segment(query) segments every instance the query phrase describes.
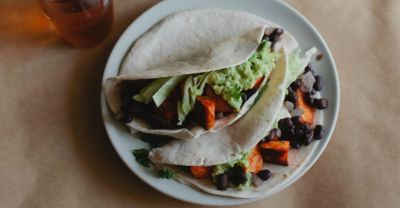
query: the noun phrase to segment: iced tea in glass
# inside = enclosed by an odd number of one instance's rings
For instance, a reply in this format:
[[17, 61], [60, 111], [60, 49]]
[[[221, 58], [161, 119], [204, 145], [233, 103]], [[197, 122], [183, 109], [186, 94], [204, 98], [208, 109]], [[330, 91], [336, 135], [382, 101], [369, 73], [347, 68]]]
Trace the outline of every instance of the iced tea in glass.
[[111, 0], [38, 0], [44, 13], [51, 20], [59, 34], [69, 43], [75, 47], [91, 47], [96, 45], [104, 39], [105, 39], [111, 30], [113, 21], [113, 6]]

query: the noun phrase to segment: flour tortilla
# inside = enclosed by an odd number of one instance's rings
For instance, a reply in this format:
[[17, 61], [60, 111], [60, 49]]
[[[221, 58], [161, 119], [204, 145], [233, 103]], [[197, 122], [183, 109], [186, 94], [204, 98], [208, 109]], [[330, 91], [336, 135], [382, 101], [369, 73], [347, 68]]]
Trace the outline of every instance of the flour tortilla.
[[[167, 167], [173, 169], [177, 172], [177, 180], [182, 183], [204, 191], [211, 194], [230, 197], [237, 198], [256, 198], [272, 194], [277, 190], [279, 184], [290, 176], [294, 174], [304, 166], [306, 162], [315, 150], [318, 142], [312, 142], [310, 145], [296, 149], [291, 149], [289, 152], [289, 166], [284, 166], [272, 164], [264, 164], [263, 169], [269, 169], [273, 174], [271, 178], [258, 187], [252, 187], [241, 190], [230, 188], [223, 191], [217, 190], [215, 186], [210, 179], [196, 179], [190, 173], [182, 171], [178, 166], [160, 164], [156, 164], [157, 168]], [[323, 125], [323, 115], [321, 111], [316, 111], [315, 114], [314, 125], [318, 124]], [[286, 115], [290, 115], [286, 108], [282, 105], [278, 116], [276, 120], [287, 117]]]
[[[135, 43], [123, 62], [118, 76], [109, 78], [106, 82], [105, 91], [107, 102], [112, 112], [117, 116], [121, 115], [120, 108], [121, 104], [120, 97], [120, 84], [126, 80], [152, 79], [179, 75], [200, 73], [222, 69], [240, 64], [247, 60], [255, 51], [261, 42], [262, 37], [266, 31], [271, 31], [276, 25], [254, 15], [248, 13], [230, 10], [214, 9], [202, 9], [176, 13], [166, 17], [146, 33]], [[248, 111], [258, 95], [259, 90], [244, 103], [239, 112], [216, 121], [215, 128], [207, 131], [199, 126], [171, 130], [163, 129], [152, 129], [144, 120], [137, 118], [127, 124], [133, 132], [139, 131], [145, 133], [169, 136], [180, 139], [194, 139], [206, 133], [214, 132], [233, 123]], [[275, 45], [277, 49], [284, 47], [289, 51], [297, 48], [297, 44], [293, 37], [285, 33], [281, 41]], [[265, 85], [267, 79], [263, 80], [262, 86]]]
[[[257, 187], [250, 187], [243, 190], [239, 190], [234, 188], [230, 188], [223, 191], [217, 190], [215, 186], [210, 179], [197, 179], [193, 177], [190, 173], [184, 172], [177, 166], [159, 164], [155, 164], [158, 168], [167, 167], [176, 171], [177, 171], [177, 176], [176, 180], [184, 184], [188, 185], [206, 192], [211, 194], [230, 197], [237, 198], [256, 198], [268, 195], [275, 192], [279, 188], [278, 184], [279, 184], [290, 176], [294, 174], [298, 171], [304, 166], [306, 162], [315, 150], [318, 142], [313, 142], [309, 145], [298, 149], [291, 149], [289, 152], [289, 166], [284, 166], [272, 164], [264, 164], [263, 169], [268, 169], [273, 173], [272, 177], [267, 181], [264, 182], [261, 186]], [[320, 111], [316, 111], [314, 125], [319, 124], [323, 125], [323, 116]], [[283, 105], [279, 114], [282, 115], [288, 114], [286, 109]], [[277, 118], [278, 121], [281, 118]]]

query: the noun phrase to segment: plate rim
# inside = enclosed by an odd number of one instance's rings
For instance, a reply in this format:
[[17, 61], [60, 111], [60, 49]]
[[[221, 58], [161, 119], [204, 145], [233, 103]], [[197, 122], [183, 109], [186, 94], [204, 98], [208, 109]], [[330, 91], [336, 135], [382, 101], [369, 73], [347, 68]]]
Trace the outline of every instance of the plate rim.
[[[335, 98], [334, 103], [329, 106], [334, 106], [332, 122], [331, 128], [327, 132], [325, 138], [316, 150], [309, 155], [316, 154], [308, 159], [307, 160], [305, 166], [288, 181], [269, 195], [250, 199], [239, 199], [227, 197], [222, 197], [228, 199], [223, 203], [206, 203], [186, 198], [185, 195], [174, 194], [163, 190], [142, 176], [135, 168], [130, 166], [124, 158], [117, 147], [113, 138], [110, 134], [108, 123], [106, 117], [110, 115], [107, 105], [104, 93], [104, 84], [107, 78], [106, 74], [110, 66], [110, 61], [113, 57], [122, 41], [123, 37], [127, 36], [129, 31], [139, 22], [144, 21], [143, 19], [147, 16], [161, 7], [168, 7], [167, 5], [171, 2], [184, 2], [190, 4], [188, 0], [168, 0], [166, 1], [161, 1], [151, 7], [144, 12], [130, 23], [119, 37], [112, 50], [109, 56], [102, 76], [100, 101], [100, 105], [103, 122], [107, 134], [113, 147], [122, 161], [128, 168], [133, 173], [149, 186], [162, 193], [176, 199], [195, 204], [203, 205], [228, 206], [244, 204], [267, 198], [281, 191], [291, 185], [305, 174], [313, 166], [323, 153], [331, 138], [336, 125], [340, 107], [340, 83], [336, 65], [332, 54], [326, 42], [313, 24], [299, 12], [287, 3], [279, 0], [272, 0], [264, 2], [267, 4], [273, 1], [284, 6], [284, 7], [292, 12], [306, 24], [317, 37], [325, 49], [328, 54], [324, 54], [332, 67], [334, 76], [333, 78], [335, 87], [333, 93]], [[171, 11], [170, 14], [177, 11]], [[147, 31], [145, 29], [142, 34]], [[150, 25], [151, 28], [154, 25]], [[134, 43], [133, 41], [130, 45]]]

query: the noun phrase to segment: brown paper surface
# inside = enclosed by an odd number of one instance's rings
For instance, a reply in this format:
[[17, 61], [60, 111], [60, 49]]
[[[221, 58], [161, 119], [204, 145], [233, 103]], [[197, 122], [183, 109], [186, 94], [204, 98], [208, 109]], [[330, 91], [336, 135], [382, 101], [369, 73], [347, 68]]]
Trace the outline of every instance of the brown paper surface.
[[[99, 108], [99, 93], [102, 74], [108, 56], [115, 42], [126, 26], [145, 10], [157, 2], [152, 0], [114, 0], [115, 18], [113, 31], [106, 41], [92, 49], [74, 49], [64, 44], [40, 12], [35, 1], [2, 0], [0, 6], [0, 207], [201, 207], [173, 199], [149, 187], [128, 170], [112, 148], [102, 124]], [[290, 0], [291, 4], [311, 21], [326, 39], [336, 61], [341, 83], [341, 108], [336, 130], [328, 147], [316, 164], [299, 180], [288, 188], [269, 198], [239, 207], [295, 207], [299, 208], [320, 207], [400, 207], [400, 139], [398, 134], [400, 125], [400, 0], [379, 1], [375, 0], [334, 1]]]

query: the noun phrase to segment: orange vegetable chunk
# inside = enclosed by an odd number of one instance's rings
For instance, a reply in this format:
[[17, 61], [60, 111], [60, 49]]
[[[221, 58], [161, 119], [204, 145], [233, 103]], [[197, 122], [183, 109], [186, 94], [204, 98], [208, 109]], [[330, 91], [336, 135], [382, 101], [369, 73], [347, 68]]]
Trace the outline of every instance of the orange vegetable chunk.
[[245, 169], [246, 172], [256, 173], [262, 170], [263, 166], [263, 158], [258, 148], [259, 147], [255, 147], [252, 151], [248, 157], [249, 165]]
[[210, 97], [214, 99], [216, 104], [215, 109], [216, 112], [230, 113], [234, 111], [234, 109], [229, 105], [227, 101], [226, 101], [219, 95], [215, 94], [214, 90], [211, 87], [207, 86], [206, 85], [205, 96]]
[[288, 166], [288, 154], [290, 147], [290, 142], [288, 141], [269, 141], [263, 143], [259, 145], [260, 151], [265, 162], [267, 163], [271, 163]]
[[203, 179], [204, 178], [208, 178], [211, 174], [211, 167], [209, 166], [191, 166], [190, 169], [191, 172], [195, 178]]
[[304, 93], [303, 93], [299, 90], [296, 91], [298, 99], [297, 104], [299, 109], [300, 107], [304, 112], [300, 118], [301, 122], [306, 123], [304, 124], [312, 125], [314, 121], [314, 116], [315, 108], [309, 105], [305, 102]]
[[264, 77], [263, 75], [262, 77], [258, 78], [255, 83], [253, 87], [253, 88], [258, 89], [261, 85], [263, 81]]
[[195, 106], [197, 120], [202, 127], [207, 130], [211, 129], [214, 127], [215, 123], [215, 109], [216, 103], [215, 105], [215, 100], [209, 97], [203, 96], [197, 96], [196, 99], [196, 105], [198, 106]]

